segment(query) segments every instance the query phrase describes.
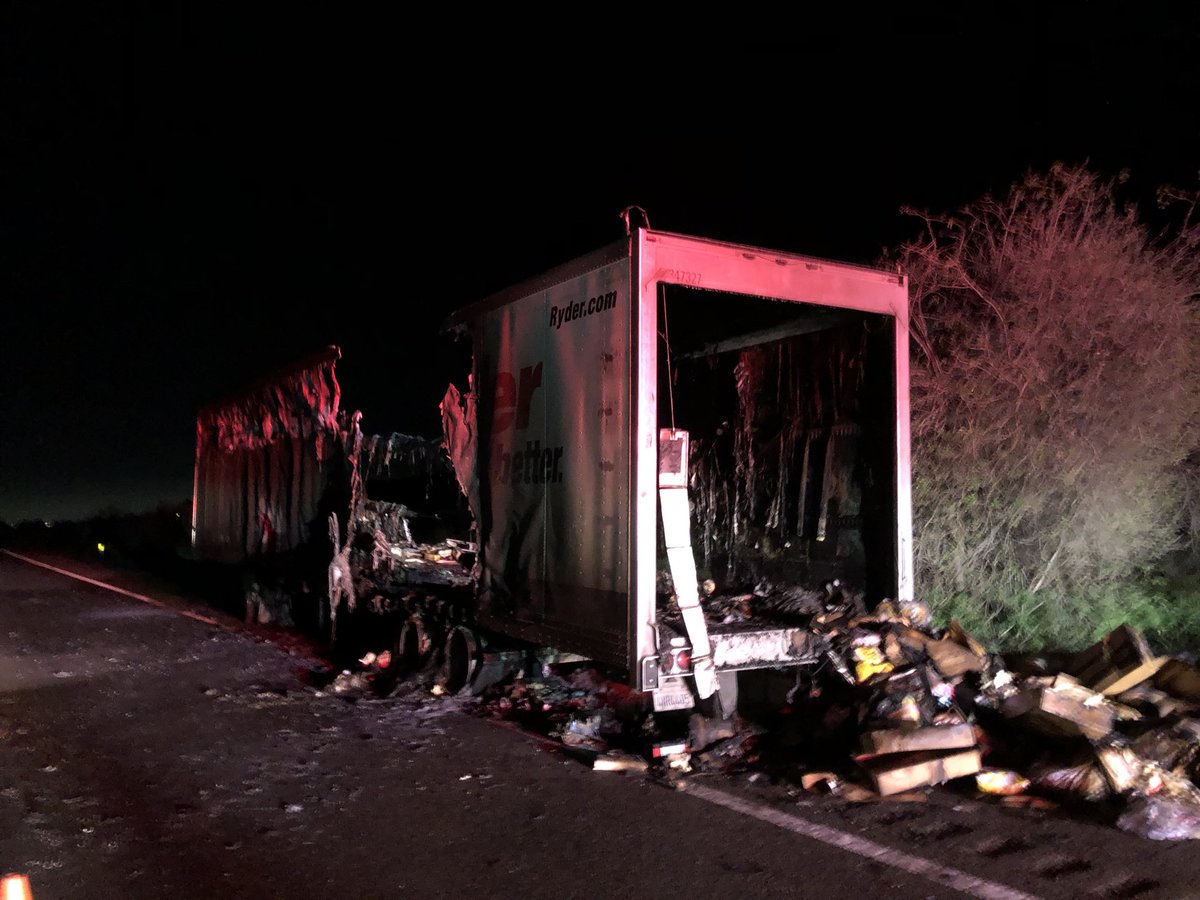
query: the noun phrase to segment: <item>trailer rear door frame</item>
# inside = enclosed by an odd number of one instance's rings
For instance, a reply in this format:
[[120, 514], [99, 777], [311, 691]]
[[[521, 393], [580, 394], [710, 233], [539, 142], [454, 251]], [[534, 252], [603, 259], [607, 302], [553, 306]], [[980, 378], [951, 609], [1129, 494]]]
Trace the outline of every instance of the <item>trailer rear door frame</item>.
[[657, 467], [658, 416], [657, 391], [659, 285], [667, 284], [873, 313], [890, 317], [894, 324], [894, 363], [896, 460], [895, 479], [897, 600], [913, 598], [909, 360], [909, 318], [907, 278], [900, 274], [746, 246], [639, 228], [633, 236], [631, 270], [636, 344], [631, 379], [634, 420], [631, 438], [631, 504], [634, 522], [630, 530], [632, 571], [630, 614], [629, 669], [633, 688], [647, 691], [653, 668], [642, 663], [657, 658], [656, 597]]

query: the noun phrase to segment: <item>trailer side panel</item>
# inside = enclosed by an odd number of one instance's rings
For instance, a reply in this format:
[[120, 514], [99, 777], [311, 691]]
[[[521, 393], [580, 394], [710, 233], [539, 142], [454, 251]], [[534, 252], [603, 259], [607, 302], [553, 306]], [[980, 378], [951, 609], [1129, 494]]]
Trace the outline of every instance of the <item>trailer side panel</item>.
[[629, 465], [627, 439], [630, 429], [630, 264], [627, 256], [480, 314], [473, 325], [477, 343], [476, 375], [479, 398], [481, 573], [479, 617], [483, 624], [510, 634], [620, 665], [627, 662], [629, 593]]

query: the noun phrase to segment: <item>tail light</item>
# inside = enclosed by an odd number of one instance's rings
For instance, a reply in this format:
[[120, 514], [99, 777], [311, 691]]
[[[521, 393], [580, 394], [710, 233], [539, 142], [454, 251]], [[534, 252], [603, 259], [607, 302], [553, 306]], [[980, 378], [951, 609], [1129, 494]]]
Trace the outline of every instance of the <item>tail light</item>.
[[664, 652], [660, 660], [660, 673], [666, 675], [687, 674], [691, 672], [691, 650], [687, 647], [669, 649]]

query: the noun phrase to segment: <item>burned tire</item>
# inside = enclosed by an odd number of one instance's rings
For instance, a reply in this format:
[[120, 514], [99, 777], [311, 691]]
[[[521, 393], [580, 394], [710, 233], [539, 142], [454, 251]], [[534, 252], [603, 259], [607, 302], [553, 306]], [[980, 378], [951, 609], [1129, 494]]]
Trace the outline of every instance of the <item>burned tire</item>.
[[455, 626], [450, 629], [446, 638], [443, 666], [441, 672], [441, 680], [447, 692], [453, 694], [463, 690], [473, 679], [477, 673], [479, 665], [479, 642], [474, 633], [466, 626]]

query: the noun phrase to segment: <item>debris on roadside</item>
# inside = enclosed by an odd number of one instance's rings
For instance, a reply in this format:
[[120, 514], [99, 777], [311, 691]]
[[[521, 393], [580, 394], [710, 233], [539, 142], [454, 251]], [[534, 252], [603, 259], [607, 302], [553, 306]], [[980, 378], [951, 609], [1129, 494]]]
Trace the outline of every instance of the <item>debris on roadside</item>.
[[[675, 706], [656, 711], [649, 694], [637, 694], [583, 660], [543, 661], [528, 651], [501, 651], [508, 666], [473, 694], [479, 714], [507, 720], [543, 735], [597, 771], [655, 775], [671, 782], [700, 773], [789, 779], [811, 794], [827, 794], [849, 803], [922, 800], [928, 787], [949, 782], [1006, 806], [1031, 809], [1088, 808], [1127, 831], [1154, 839], [1200, 838], [1200, 672], [1187, 661], [1154, 655], [1140, 631], [1124, 625], [1081, 653], [1018, 659], [1011, 670], [956, 622], [936, 629], [925, 604], [884, 601], [868, 612], [862, 599], [835, 582], [818, 592], [760, 584], [753, 592], [724, 594], [710, 579], [702, 585], [705, 615], [716, 627], [752, 627], [757, 616], [782, 617], [804, 636], [796, 639], [815, 662], [799, 670], [783, 710], [790, 736], [786, 741], [735, 713], [726, 719]], [[348, 697], [380, 691], [396, 678], [387, 653], [367, 655], [334, 679], [328, 691]], [[687, 642], [675, 640], [671, 655], [677, 659]], [[667, 624], [677, 609], [659, 604]]]
[[977, 745], [974, 730], [968, 723], [898, 729], [880, 730], [864, 732], [860, 738], [864, 754], [890, 754], [907, 752], [973, 748]]
[[1030, 786], [1030, 781], [1026, 778], [1011, 770], [986, 769], [976, 773], [976, 784], [981, 793], [1005, 796], [1017, 795], [1026, 791]]
[[[974, 789], [1007, 805], [1049, 810], [1059, 801], [1091, 806], [1101, 817], [1121, 809], [1120, 828], [1156, 839], [1200, 838], [1200, 671], [1187, 661], [1155, 655], [1138, 629], [1123, 625], [1081, 652], [1066, 656], [1045, 655], [1025, 664], [1020, 675], [1008, 669], [955, 622], [941, 631], [902, 605], [884, 601], [870, 613], [826, 606], [808, 625], [828, 642], [828, 665], [820, 668], [805, 692], [798, 688], [788, 699], [795, 707], [817, 706], [817, 727], [856, 731], [857, 770], [804, 772], [799, 779], [806, 792], [835, 793], [844, 799], [890, 798], [927, 786], [974, 776]], [[841, 704], [829, 704], [823, 695], [834, 688], [842, 693]]]
[[1030, 770], [1031, 784], [1033, 788], [1049, 796], [1094, 803], [1106, 800], [1111, 796], [1110, 788], [1103, 772], [1091, 752], [1087, 761], [1070, 764], [1052, 763], [1048, 762], [1035, 765]]
[[619, 751], [610, 751], [596, 757], [593, 761], [592, 767], [594, 771], [607, 771], [645, 773], [648, 769], [648, 762], [643, 758]]
[[1025, 679], [1017, 693], [1005, 699], [1001, 705], [1001, 712], [1023, 727], [1050, 737], [1083, 737], [1101, 739], [1112, 731], [1115, 715], [1112, 705], [1103, 702], [1103, 696], [1082, 686], [1070, 676], [1060, 674], [1052, 678], [1035, 676]]
[[817, 793], [834, 793], [838, 791], [841, 785], [841, 781], [836, 773], [824, 771], [806, 772], [801, 777], [801, 784], [805, 791]]
[[1182, 703], [1200, 706], [1200, 671], [1197, 667], [1179, 659], [1168, 659], [1155, 674], [1153, 680], [1153, 687]]
[[953, 779], [972, 775], [980, 771], [982, 765], [980, 753], [975, 747], [970, 749], [945, 752], [941, 751], [918, 751], [859, 758], [859, 763], [869, 776], [876, 791], [883, 796], [931, 785], [940, 784]]
[[342, 669], [318, 694], [332, 694], [352, 702], [364, 697], [386, 695], [394, 685], [395, 679], [392, 656], [388, 650], [378, 653], [368, 653], [357, 661], [355, 669]]
[[1200, 812], [1195, 805], [1167, 798], [1153, 797], [1139, 797], [1130, 803], [1126, 810], [1117, 821], [1117, 828], [1153, 840], [1177, 840], [1200, 839]]
[[1069, 664], [1068, 672], [1092, 690], [1108, 695], [1117, 695], [1153, 677], [1166, 661], [1166, 657], [1155, 657], [1141, 633], [1130, 626], [1124, 625], [1115, 629], [1098, 642], [1075, 656]]

